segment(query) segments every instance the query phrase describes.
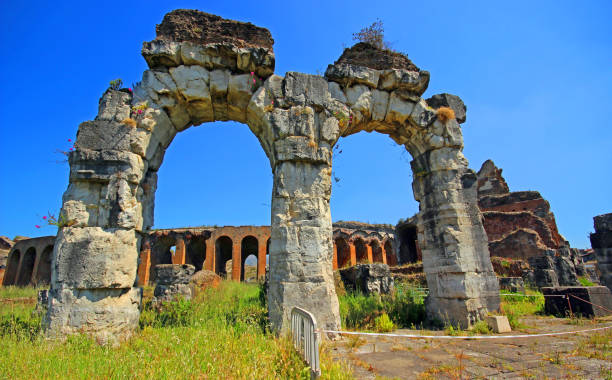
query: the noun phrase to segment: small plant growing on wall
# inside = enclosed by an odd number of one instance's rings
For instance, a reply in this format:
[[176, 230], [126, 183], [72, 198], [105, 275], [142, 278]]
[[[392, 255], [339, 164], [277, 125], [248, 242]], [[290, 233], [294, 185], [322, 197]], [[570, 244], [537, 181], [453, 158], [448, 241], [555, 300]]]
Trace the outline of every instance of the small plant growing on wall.
[[120, 90], [123, 84], [122, 80], [119, 78], [109, 82], [109, 88], [113, 90]]
[[[47, 223], [47, 225], [55, 226], [59, 229], [72, 226], [76, 224], [76, 220], [68, 220], [64, 215], [60, 213], [59, 218], [56, 218], [53, 213], [52, 215], [49, 211], [48, 215], [42, 217], [43, 221], [43, 223]], [[36, 228], [41, 228], [41, 225], [36, 224], [38, 225], [35, 225]]]
[[353, 33], [353, 40], [361, 42], [367, 43], [379, 49], [384, 50], [391, 50], [390, 43], [384, 40], [384, 30], [383, 23], [379, 18], [368, 27], [362, 29], [357, 33]]
[[454, 111], [451, 108], [447, 107], [439, 107], [436, 112], [438, 119], [443, 123], [449, 122], [448, 121], [456, 118]]

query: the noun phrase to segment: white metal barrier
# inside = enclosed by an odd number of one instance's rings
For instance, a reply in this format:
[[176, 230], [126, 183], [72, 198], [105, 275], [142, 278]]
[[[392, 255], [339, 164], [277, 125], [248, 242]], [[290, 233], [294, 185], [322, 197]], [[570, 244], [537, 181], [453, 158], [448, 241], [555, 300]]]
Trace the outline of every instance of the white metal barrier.
[[319, 335], [315, 318], [312, 314], [305, 310], [294, 306], [291, 312], [291, 328], [292, 340], [295, 347], [303, 356], [305, 360], [311, 369], [311, 379], [317, 379], [321, 374], [319, 355]]

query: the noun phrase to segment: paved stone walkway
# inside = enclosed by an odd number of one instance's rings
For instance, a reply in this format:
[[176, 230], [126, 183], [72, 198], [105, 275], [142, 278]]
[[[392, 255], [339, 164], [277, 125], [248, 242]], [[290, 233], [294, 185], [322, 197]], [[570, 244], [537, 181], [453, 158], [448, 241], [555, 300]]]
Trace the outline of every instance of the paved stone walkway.
[[[330, 343], [334, 357], [346, 359], [353, 369], [355, 376], [361, 379], [389, 378], [412, 379], [612, 379], [612, 329], [587, 333], [548, 337], [489, 340], [460, 340], [416, 339], [365, 336], [360, 338], [345, 336], [339, 342]], [[528, 317], [522, 322], [529, 327], [518, 332], [531, 334], [589, 329], [612, 324], [612, 318], [601, 319], [597, 321], [541, 317]], [[418, 334], [445, 335], [443, 331], [402, 330], [394, 331], [399, 334]]]

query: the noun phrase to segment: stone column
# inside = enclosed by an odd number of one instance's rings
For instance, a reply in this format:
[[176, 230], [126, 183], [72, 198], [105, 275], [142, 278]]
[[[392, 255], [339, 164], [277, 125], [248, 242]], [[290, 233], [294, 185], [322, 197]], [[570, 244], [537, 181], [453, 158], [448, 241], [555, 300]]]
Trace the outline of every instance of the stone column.
[[599, 270], [601, 274], [600, 279], [600, 283], [606, 286], [612, 290], [612, 213], [594, 216], [594, 226], [595, 232], [590, 235], [591, 243], [595, 253]]
[[488, 311], [495, 311], [499, 309], [499, 285], [491, 264], [488, 249], [488, 240], [481, 221], [482, 217], [476, 204], [476, 175], [473, 170], [467, 168], [467, 161], [458, 149], [442, 148], [429, 151], [415, 158], [411, 163], [414, 174], [413, 186], [415, 199], [420, 202], [420, 210], [418, 214], [418, 230], [419, 238], [423, 243], [423, 264], [429, 289], [426, 306], [429, 317], [464, 327], [468, 327], [485, 316]]
[[350, 262], [351, 266], [353, 266], [357, 264], [356, 252], [356, 248], [353, 241], [349, 241], [350, 258]]
[[374, 262], [373, 257], [372, 247], [369, 242], [364, 245], [366, 245], [367, 259], [369, 263], [373, 263]]
[[332, 269], [334, 270], [338, 269], [338, 257], [337, 246], [334, 241], [333, 243], [332, 241], [333, 247], [333, 254], [332, 265]]
[[275, 166], [272, 202], [272, 215], [270, 257], [270, 283], [268, 295], [270, 321], [273, 327], [282, 333], [288, 331], [291, 307], [298, 306], [313, 313], [320, 328], [329, 329], [340, 328], [339, 306], [333, 282], [332, 259], [333, 252], [331, 215], [329, 202], [331, 193], [330, 168], [328, 164], [315, 164], [308, 162], [280, 162]]
[[260, 238], [258, 244], [258, 251], [257, 274], [257, 278], [260, 279], [265, 279], [266, 263], [266, 255], [267, 245], [265, 242], [265, 238], [263, 245]]
[[206, 254], [204, 266], [205, 269], [214, 272], [215, 250], [215, 241], [214, 234], [211, 236], [206, 243]]
[[174, 254], [172, 258], [172, 264], [178, 264], [180, 265], [185, 264], [186, 254], [186, 248], [185, 241], [184, 237], [180, 236], [179, 235], [176, 239], [175, 250]]
[[234, 238], [232, 248], [232, 280], [240, 282], [241, 276], [241, 240], [235, 239]]
[[383, 263], [386, 264], [387, 264], [387, 254], [386, 250], [384, 246], [385, 245], [381, 243], [380, 246], [382, 257]]
[[148, 284], [149, 280], [151, 264], [151, 248], [150, 241], [147, 237], [142, 244], [139, 259], [139, 263], [137, 275], [138, 275], [138, 286], [144, 286]]

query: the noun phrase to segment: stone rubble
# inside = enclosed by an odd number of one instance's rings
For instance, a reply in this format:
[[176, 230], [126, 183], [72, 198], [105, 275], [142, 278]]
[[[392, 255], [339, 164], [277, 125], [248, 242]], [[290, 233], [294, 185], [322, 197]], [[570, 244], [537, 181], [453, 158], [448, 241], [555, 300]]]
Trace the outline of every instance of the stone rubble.
[[368, 295], [375, 293], [380, 294], [388, 294], [392, 292], [394, 288], [394, 281], [388, 265], [379, 263], [361, 264], [339, 270], [340, 275], [345, 289], [349, 289], [360, 292], [363, 294]]
[[595, 233], [590, 234], [590, 239], [597, 261], [597, 267], [600, 273], [600, 283], [612, 290], [612, 212], [594, 217], [594, 225]]
[[190, 300], [193, 294], [190, 282], [195, 271], [195, 266], [188, 264], [159, 264], [154, 267], [156, 282], [154, 293], [153, 303], [159, 303], [173, 301], [180, 297], [186, 300]]

